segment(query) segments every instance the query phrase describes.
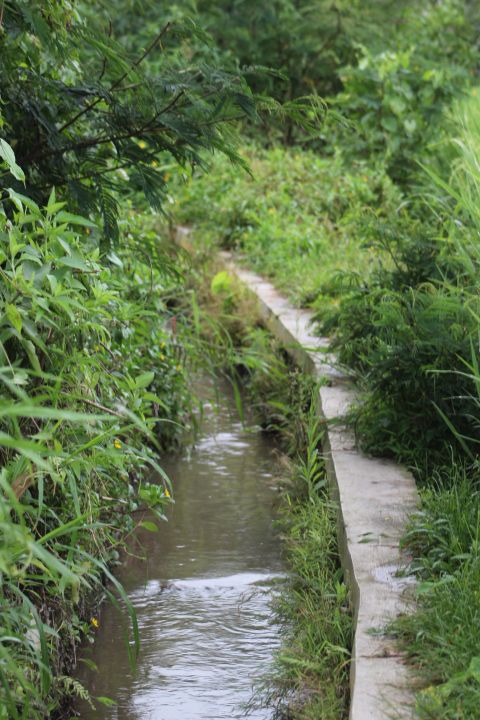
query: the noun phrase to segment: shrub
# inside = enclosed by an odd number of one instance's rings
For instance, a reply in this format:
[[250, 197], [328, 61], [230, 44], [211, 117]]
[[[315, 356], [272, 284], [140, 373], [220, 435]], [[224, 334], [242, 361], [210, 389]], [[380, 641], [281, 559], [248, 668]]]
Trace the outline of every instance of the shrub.
[[[8, 189], [0, 213], [0, 351], [0, 575], [0, 718], [50, 718], [65, 693], [85, 693], [68, 675], [74, 648], [84, 634], [92, 634], [89, 611], [106, 576], [129, 605], [108, 567], [117, 559], [124, 535], [144, 520], [137, 510], [149, 507], [161, 518], [170, 496], [169, 482], [157, 462], [159, 442], [170, 443], [186, 402], [183, 369], [168, 322], [170, 314], [162, 297], [176, 287], [171, 274], [163, 270], [152, 244], [148, 263], [137, 257], [111, 255], [109, 261], [101, 263], [93, 222], [68, 212], [52, 191], [47, 205], [42, 209], [31, 198]], [[2, 141], [4, 168], [21, 175], [11, 148]], [[138, 631], [132, 614], [132, 655], [138, 651]], [[149, 483], [148, 476], [155, 469], [161, 482]], [[132, 234], [128, 243], [140, 241]]]

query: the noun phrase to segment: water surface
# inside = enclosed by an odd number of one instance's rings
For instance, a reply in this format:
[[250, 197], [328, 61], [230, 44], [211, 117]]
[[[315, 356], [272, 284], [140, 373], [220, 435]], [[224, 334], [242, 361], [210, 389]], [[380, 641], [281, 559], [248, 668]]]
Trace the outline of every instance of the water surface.
[[[207, 404], [200, 434], [194, 446], [180, 456], [161, 463], [173, 481], [175, 502], [168, 514], [169, 522], [160, 524], [159, 533], [139, 532], [135, 544], [116, 573], [126, 589], [137, 613], [141, 638], [141, 652], [135, 673], [130, 667], [124, 641], [126, 622], [118, 611], [106, 604], [102, 610], [96, 642], [83, 656], [98, 665], [97, 673], [84, 668], [78, 676], [94, 696], [106, 696], [118, 703], [113, 707], [97, 706], [96, 711], [82, 705], [80, 713], [84, 720], [218, 720], [244, 717], [244, 705], [250, 700], [254, 681], [267, 670], [279, 641], [278, 629], [272, 621], [270, 603], [274, 581], [282, 572], [279, 545], [274, 528], [274, 508], [276, 500], [274, 447], [270, 438], [253, 425], [241, 426], [229, 393], [225, 390], [217, 403]], [[271, 716], [268, 710], [256, 709], [248, 716], [256, 720], [265, 720]], [[145, 562], [137, 558], [141, 553], [146, 556]]]

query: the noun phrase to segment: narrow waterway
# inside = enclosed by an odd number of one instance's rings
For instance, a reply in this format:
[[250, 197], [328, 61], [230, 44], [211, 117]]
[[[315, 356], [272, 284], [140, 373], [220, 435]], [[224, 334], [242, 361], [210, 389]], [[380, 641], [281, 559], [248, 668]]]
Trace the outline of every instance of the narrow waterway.
[[[96, 704], [95, 711], [82, 704], [80, 714], [83, 720], [227, 720], [244, 717], [244, 708], [251, 698], [253, 685], [268, 669], [279, 640], [278, 629], [272, 619], [270, 604], [275, 580], [282, 572], [279, 543], [274, 528], [276, 496], [274, 447], [270, 438], [252, 424], [241, 425], [229, 389], [223, 387], [217, 401], [206, 404], [199, 435], [193, 448], [162, 463], [174, 484], [175, 502], [168, 514], [169, 523], [162, 523], [157, 534], [142, 530], [137, 538], [142, 547], [134, 546], [116, 573], [126, 589], [138, 616], [141, 639], [141, 652], [135, 672], [130, 668], [125, 643], [126, 624], [118, 610], [106, 604], [102, 611], [95, 644], [82, 655], [84, 659], [93, 661], [98, 668], [95, 672], [84, 663], [79, 677], [93, 696], [106, 696], [117, 703], [111, 707]], [[256, 708], [249, 716], [255, 720], [267, 720], [271, 711]], [[146, 561], [138, 560], [137, 554], [146, 554]]]

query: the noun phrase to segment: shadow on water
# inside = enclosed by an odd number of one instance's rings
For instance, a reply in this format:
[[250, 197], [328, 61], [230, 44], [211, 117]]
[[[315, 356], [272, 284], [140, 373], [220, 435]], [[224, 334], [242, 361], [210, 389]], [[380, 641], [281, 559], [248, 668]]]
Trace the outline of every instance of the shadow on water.
[[[103, 608], [95, 644], [83, 654], [98, 666], [95, 672], [84, 665], [79, 671], [78, 678], [94, 696], [106, 696], [115, 700], [116, 706], [78, 707], [83, 720], [217, 720], [243, 717], [255, 681], [268, 670], [273, 654], [279, 643], [279, 630], [272, 620], [270, 605], [275, 580], [282, 572], [279, 543], [274, 530], [276, 494], [275, 479], [275, 447], [271, 439], [253, 425], [241, 426], [228, 388], [223, 388], [215, 405], [207, 403], [199, 436], [195, 445], [183, 454], [163, 461], [163, 466], [172, 480], [176, 498], [167, 523], [162, 523], [157, 534], [141, 530], [136, 537], [147, 560], [141, 561], [132, 553], [126, 556], [116, 574], [123, 584], [137, 613], [142, 645], [136, 671], [131, 671], [125, 645], [126, 621], [119, 611], [108, 604]], [[256, 709], [248, 715], [255, 720], [265, 720], [271, 716], [269, 710]]]

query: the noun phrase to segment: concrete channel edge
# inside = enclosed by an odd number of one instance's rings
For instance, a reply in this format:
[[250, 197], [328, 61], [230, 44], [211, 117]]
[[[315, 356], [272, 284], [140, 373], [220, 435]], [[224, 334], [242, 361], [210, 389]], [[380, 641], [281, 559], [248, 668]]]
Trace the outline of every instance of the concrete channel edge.
[[[331, 491], [339, 506], [337, 527], [341, 560], [345, 570], [351, 594], [355, 629], [350, 678], [351, 698], [349, 720], [405, 720], [413, 717], [413, 682], [403, 658], [391, 639], [383, 631], [387, 623], [401, 613], [408, 611], [412, 579], [396, 575], [407, 563], [400, 549], [400, 540], [405, 530], [407, 517], [418, 506], [419, 498], [413, 476], [402, 467], [389, 460], [367, 457], [357, 449], [353, 432], [341, 421], [354, 398], [354, 389], [347, 379], [335, 369], [334, 361], [327, 355], [328, 339], [315, 336], [311, 329], [312, 314], [309, 310], [295, 308], [266, 280], [240, 266], [229, 253], [221, 252], [218, 259], [256, 301], [260, 318], [274, 335], [279, 338], [300, 367], [322, 379], [318, 400], [318, 412], [327, 424], [323, 449]], [[192, 249], [188, 240], [189, 228], [177, 228], [175, 241], [188, 250]]]

